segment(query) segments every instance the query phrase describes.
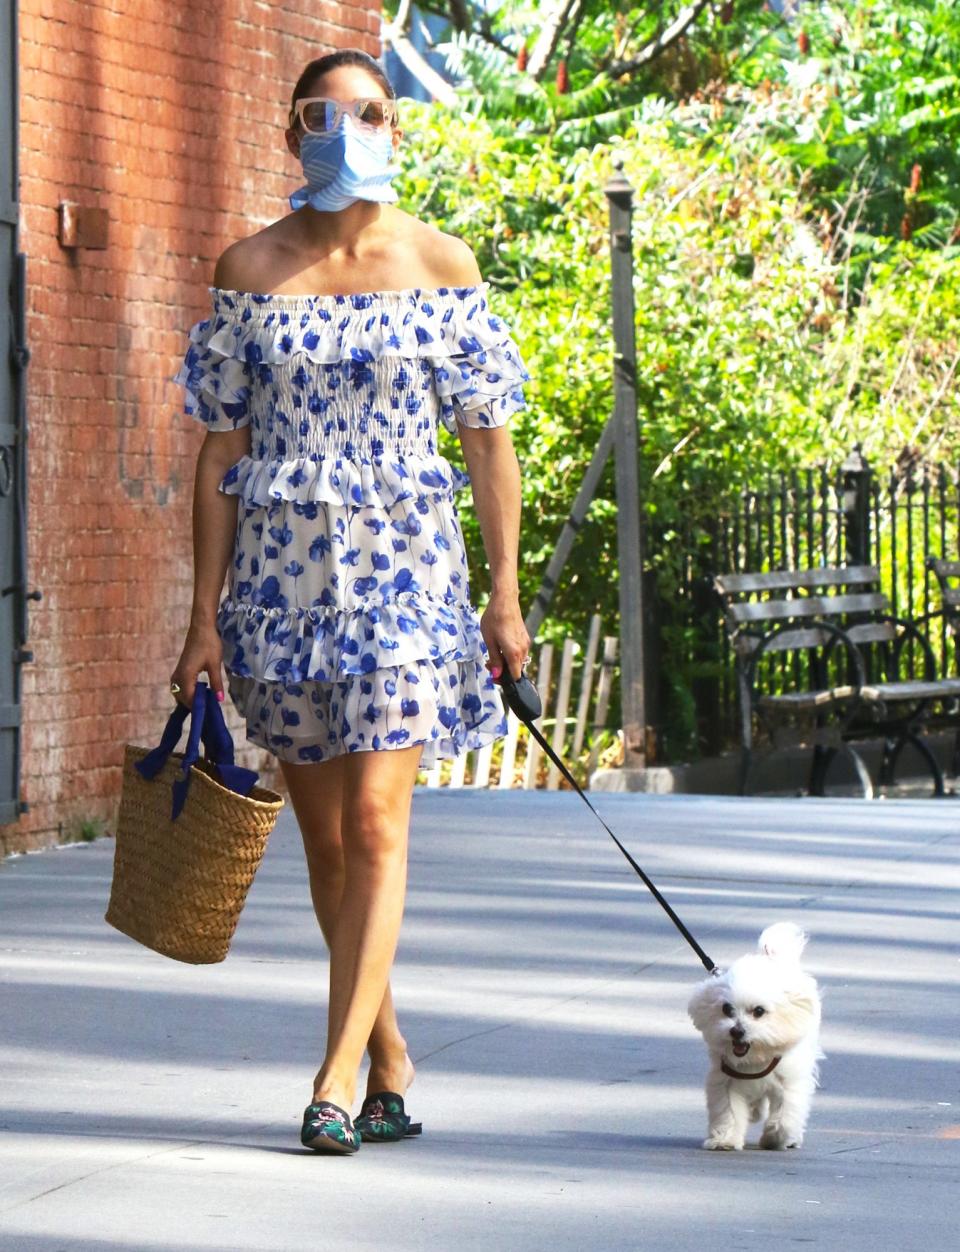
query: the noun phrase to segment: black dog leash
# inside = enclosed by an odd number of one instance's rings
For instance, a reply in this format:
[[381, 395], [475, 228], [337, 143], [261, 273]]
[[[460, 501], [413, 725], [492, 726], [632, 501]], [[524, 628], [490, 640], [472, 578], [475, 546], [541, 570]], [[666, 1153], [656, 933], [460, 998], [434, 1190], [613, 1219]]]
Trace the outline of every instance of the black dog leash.
[[620, 850], [635, 872], [639, 876], [693, 950], [709, 973], [714, 973], [718, 968], [701, 947], [660, 891], [601, 817], [566, 766], [540, 732], [533, 722], [542, 715], [542, 704], [533, 682], [523, 674], [517, 681], [505, 669], [499, 681], [504, 698], [508, 706], [527, 728], [554, 764], [587, 805]]

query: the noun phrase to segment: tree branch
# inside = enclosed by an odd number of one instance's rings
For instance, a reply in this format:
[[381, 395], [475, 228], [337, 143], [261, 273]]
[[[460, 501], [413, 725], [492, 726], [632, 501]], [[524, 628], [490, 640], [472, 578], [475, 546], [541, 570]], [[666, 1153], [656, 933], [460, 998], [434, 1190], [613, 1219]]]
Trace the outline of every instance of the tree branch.
[[469, 33], [472, 29], [472, 17], [469, 3], [465, 0], [449, 0], [449, 15], [452, 23], [458, 31]]
[[682, 37], [708, 5], [709, 0], [695, 0], [678, 14], [674, 21], [668, 26], [635, 57], [610, 64], [605, 71], [611, 79], [615, 79], [634, 72], [654, 60]]
[[390, 46], [404, 66], [436, 100], [448, 107], [452, 107], [458, 100], [454, 88], [431, 67], [407, 37], [405, 28], [409, 20], [410, 0], [401, 0], [396, 19], [391, 23], [384, 23], [381, 32], [383, 44]]
[[542, 16], [540, 33], [530, 54], [527, 67], [528, 73], [535, 79], [539, 80], [544, 73], [569, 22], [577, 17], [581, 4], [581, 0], [555, 0], [549, 11]]

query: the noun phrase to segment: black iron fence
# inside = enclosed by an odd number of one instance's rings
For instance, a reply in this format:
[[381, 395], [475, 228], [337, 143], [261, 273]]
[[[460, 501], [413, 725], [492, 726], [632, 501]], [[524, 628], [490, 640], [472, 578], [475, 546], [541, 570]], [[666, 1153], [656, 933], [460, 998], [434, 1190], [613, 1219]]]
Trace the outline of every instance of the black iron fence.
[[[712, 575], [819, 566], [874, 564], [881, 570], [881, 589], [890, 597], [895, 615], [915, 620], [940, 612], [938, 582], [927, 566], [929, 558], [960, 558], [960, 476], [956, 468], [903, 458], [892, 471], [875, 474], [857, 447], [837, 468], [824, 466], [772, 475], [759, 489], [742, 492], [706, 523], [690, 527], [680, 537], [681, 574], [649, 581], [654, 600], [648, 623], [648, 676], [659, 676], [650, 709], [662, 759], [679, 759], [693, 752], [711, 755], [738, 743], [734, 660], [723, 630], [719, 605], [712, 589]], [[955, 675], [953, 644], [938, 615], [925, 621], [942, 676]], [[657, 537], [648, 534], [647, 552], [657, 551]]]

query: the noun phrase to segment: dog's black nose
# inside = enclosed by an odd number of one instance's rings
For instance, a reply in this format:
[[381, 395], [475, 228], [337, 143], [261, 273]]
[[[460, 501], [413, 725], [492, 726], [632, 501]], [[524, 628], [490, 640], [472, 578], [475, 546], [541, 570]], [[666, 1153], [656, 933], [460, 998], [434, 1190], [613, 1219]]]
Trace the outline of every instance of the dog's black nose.
[[745, 1030], [739, 1025], [731, 1026], [730, 1033], [731, 1037], [734, 1041], [739, 1042], [742, 1040], [745, 1034]]

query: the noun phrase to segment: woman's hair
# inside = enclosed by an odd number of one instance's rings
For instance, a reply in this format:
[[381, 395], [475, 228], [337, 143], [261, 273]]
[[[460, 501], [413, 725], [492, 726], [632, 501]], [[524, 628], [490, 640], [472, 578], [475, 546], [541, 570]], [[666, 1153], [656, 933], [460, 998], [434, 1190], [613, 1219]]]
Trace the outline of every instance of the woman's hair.
[[297, 101], [302, 97], [307, 95], [312, 84], [318, 79], [329, 72], [341, 66], [355, 66], [366, 71], [379, 85], [391, 100], [396, 100], [396, 93], [387, 75], [376, 59], [359, 49], [341, 49], [310, 61], [303, 70], [293, 90], [291, 102], [291, 119], [293, 116]]

